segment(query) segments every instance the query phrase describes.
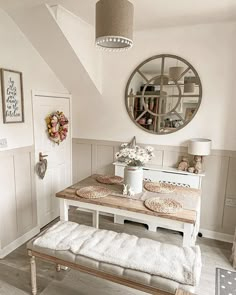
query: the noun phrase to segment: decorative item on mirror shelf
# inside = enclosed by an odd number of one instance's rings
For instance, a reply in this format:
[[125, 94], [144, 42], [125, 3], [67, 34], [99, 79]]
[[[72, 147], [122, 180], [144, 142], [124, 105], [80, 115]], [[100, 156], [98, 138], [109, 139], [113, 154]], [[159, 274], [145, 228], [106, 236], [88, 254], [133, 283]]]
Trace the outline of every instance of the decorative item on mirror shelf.
[[137, 145], [130, 147], [128, 143], [123, 143], [120, 150], [116, 155], [116, 159], [121, 162], [125, 163], [127, 166], [125, 167], [124, 176], [124, 184], [129, 185], [129, 188], [135, 193], [141, 193], [143, 188], [143, 170], [142, 166], [152, 159], [154, 156], [153, 150], [154, 151], [153, 147], [148, 146], [143, 148]]
[[189, 161], [187, 157], [183, 157], [181, 161], [178, 165], [177, 169], [181, 171], [188, 171], [189, 165]]
[[202, 157], [200, 156], [194, 156], [193, 163], [193, 167], [189, 167], [192, 168], [195, 170], [193, 172], [196, 174], [198, 174], [202, 172]]

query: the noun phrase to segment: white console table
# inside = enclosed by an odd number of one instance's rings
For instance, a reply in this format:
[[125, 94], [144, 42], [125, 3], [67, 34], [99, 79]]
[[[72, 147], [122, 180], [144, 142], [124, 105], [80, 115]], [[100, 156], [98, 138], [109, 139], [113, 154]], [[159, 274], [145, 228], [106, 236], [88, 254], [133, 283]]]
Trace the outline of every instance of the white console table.
[[[151, 181], [158, 181], [170, 183], [179, 186], [189, 187], [192, 188], [201, 189], [201, 185], [202, 179], [205, 175], [204, 173], [196, 174], [178, 170], [178, 169], [170, 167], [164, 167], [152, 164], [148, 164], [143, 168], [144, 172], [144, 180]], [[114, 222], [120, 224], [124, 224], [124, 220], [129, 220], [141, 223], [145, 223], [150, 231], [155, 231], [159, 225], [157, 224], [144, 222], [141, 220], [130, 218], [118, 215], [114, 215]], [[115, 175], [122, 177], [124, 177], [124, 169], [126, 164], [120, 162], [116, 162], [112, 164], [114, 164], [115, 168]], [[200, 207], [195, 209], [198, 211], [198, 227], [200, 222]]]

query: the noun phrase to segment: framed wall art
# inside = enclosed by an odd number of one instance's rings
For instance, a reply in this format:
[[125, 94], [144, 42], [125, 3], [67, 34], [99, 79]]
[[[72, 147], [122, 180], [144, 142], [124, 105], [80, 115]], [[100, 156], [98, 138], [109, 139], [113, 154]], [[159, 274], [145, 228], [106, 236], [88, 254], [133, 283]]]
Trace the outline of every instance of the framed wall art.
[[24, 122], [24, 106], [23, 87], [23, 83], [22, 74], [21, 72], [5, 69], [1, 69], [1, 87], [2, 97], [3, 119], [3, 123], [20, 123]]

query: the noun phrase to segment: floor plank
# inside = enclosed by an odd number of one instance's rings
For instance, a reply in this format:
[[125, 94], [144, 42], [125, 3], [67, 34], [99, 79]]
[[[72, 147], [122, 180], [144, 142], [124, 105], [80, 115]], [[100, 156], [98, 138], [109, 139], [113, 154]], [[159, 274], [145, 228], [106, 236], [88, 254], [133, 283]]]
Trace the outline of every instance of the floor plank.
[[[122, 286], [72, 270], [57, 273], [53, 264], [37, 260], [37, 274], [39, 294], [44, 295], [88, 295], [92, 294], [101, 295], [119, 295], [123, 294], [130, 295], [144, 295], [145, 293], [141, 292]], [[10, 254], [4, 259], [0, 260], [0, 295], [22, 295], [29, 294], [30, 290], [30, 267], [25, 244]], [[209, 295], [214, 294], [215, 284], [215, 271], [216, 267], [224, 268], [229, 270], [233, 270], [229, 262], [232, 244], [199, 237], [197, 243], [201, 246], [203, 266], [201, 280], [200, 284], [196, 291], [196, 294], [203, 295]], [[133, 234], [142, 237], [151, 238], [166, 243], [172, 243], [178, 245], [182, 245], [182, 236], [178, 233], [159, 228], [156, 233], [149, 232], [145, 225], [128, 222], [123, 225], [118, 225], [114, 224], [112, 218], [107, 216], [100, 216], [100, 228]], [[80, 212], [71, 207], [69, 216], [71, 221], [73, 221], [88, 225], [92, 225], [92, 216], [90, 213]]]

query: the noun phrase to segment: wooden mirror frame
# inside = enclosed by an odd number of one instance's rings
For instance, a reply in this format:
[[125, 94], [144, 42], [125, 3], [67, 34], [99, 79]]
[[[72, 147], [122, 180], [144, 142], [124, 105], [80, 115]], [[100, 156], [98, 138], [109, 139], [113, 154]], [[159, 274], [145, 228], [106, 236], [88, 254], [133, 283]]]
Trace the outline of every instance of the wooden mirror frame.
[[[192, 121], [198, 111], [201, 104], [202, 98], [202, 86], [200, 78], [196, 70], [189, 62], [182, 58], [178, 56], [169, 54], [159, 54], [161, 55], [156, 55], [152, 57], [145, 60], [137, 66], [133, 72], [128, 80], [125, 91], [125, 103], [128, 114], [131, 119], [137, 126], [143, 130], [152, 134], [161, 135], [166, 135], [177, 131], [183, 128]], [[181, 117], [183, 124], [168, 132], [162, 132], [153, 130], [149, 130], [145, 128], [138, 122], [138, 118], [142, 118], [147, 111], [147, 106], [144, 102], [145, 93], [146, 87], [151, 84], [149, 83], [153, 80], [160, 77], [161, 78], [160, 89], [160, 97], [162, 97], [161, 93], [163, 85], [164, 85], [162, 76], [163, 77], [167, 76], [164, 74], [165, 61], [166, 58], [171, 58], [183, 63], [186, 65], [186, 69], [184, 71], [176, 81], [172, 80], [180, 92], [178, 100], [174, 108], [170, 110], [170, 111], [166, 113], [156, 114], [149, 110], [148, 112], [153, 115], [157, 117], [161, 117], [170, 115], [174, 112], [177, 117]], [[141, 98], [141, 103], [144, 108], [145, 112], [140, 115], [135, 120], [129, 108], [129, 101], [130, 95], [129, 91], [131, 82], [133, 78], [136, 73], [139, 73], [142, 78], [147, 82], [142, 91]], [[193, 114], [190, 120], [187, 120], [183, 118], [175, 111], [178, 107], [183, 97], [198, 97], [197, 105]], [[183, 76], [191, 70], [193, 73], [195, 78], [198, 82], [199, 94], [195, 95], [190, 94], [186, 95], [181, 90], [178, 82]], [[147, 79], [143, 73], [140, 70], [145, 64], [157, 59], [161, 59], [161, 73], [154, 75], [151, 79]], [[135, 97], [136, 95], [132, 96]]]

